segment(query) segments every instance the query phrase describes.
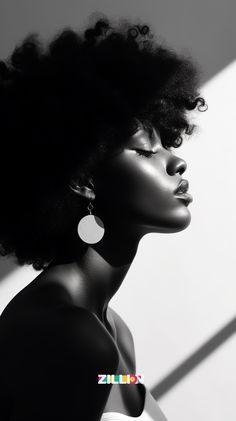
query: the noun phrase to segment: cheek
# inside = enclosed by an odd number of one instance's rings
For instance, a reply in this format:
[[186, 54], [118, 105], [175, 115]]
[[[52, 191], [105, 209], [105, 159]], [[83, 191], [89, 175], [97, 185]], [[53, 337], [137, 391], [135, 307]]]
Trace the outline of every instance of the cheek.
[[165, 232], [174, 232], [184, 229], [190, 222], [190, 214], [186, 206], [181, 202], [175, 198], [173, 193], [176, 183], [167, 173], [165, 167], [165, 163], [160, 160], [149, 159], [133, 155], [128, 157], [124, 156], [102, 171], [102, 175], [100, 179], [100, 187], [96, 194], [101, 200], [103, 213], [108, 218], [112, 218], [125, 220], [129, 223], [136, 223], [150, 228], [150, 231]]
[[113, 166], [106, 170], [107, 177], [102, 176], [103, 192], [107, 191], [107, 198], [117, 210], [125, 212], [136, 212], [142, 209], [146, 211], [152, 208], [156, 210], [164, 211], [171, 201], [173, 196], [171, 191], [172, 187], [169, 177], [162, 162], [149, 162], [148, 158], [137, 157], [137, 155], [132, 154], [132, 156], [124, 157], [116, 161]]

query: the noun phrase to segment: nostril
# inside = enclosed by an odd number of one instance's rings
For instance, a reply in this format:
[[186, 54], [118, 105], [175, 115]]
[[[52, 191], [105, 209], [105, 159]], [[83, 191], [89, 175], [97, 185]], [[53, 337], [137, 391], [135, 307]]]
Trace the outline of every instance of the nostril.
[[179, 158], [178, 157], [178, 161], [179, 161], [177, 165], [176, 166], [176, 173], [179, 173], [181, 175], [184, 173], [187, 167], [187, 165], [185, 161]]
[[179, 168], [177, 172], [181, 175], [184, 173], [186, 168], [182, 167], [180, 169]]

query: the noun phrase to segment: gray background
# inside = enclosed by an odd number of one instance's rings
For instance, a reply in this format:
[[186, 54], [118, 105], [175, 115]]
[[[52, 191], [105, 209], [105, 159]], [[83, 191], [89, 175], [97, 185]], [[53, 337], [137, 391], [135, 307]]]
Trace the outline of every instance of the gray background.
[[197, 1], [181, 0], [176, 1], [166, 0], [122, 0], [118, 1], [110, 0], [85, 0], [81, 1], [75, 0], [40, 0], [2, 0], [0, 17], [0, 53], [3, 58], [21, 38], [30, 31], [37, 31], [45, 37], [52, 35], [57, 30], [64, 26], [69, 25], [77, 28], [86, 23], [88, 15], [97, 11], [102, 12], [112, 17], [124, 16], [134, 18], [138, 17], [152, 24], [160, 38], [165, 40], [176, 49], [187, 50], [202, 64], [204, 74], [203, 78], [205, 82], [234, 59], [236, 50], [235, 39], [236, 27], [235, 23], [236, 5], [234, 0], [201, 0]]

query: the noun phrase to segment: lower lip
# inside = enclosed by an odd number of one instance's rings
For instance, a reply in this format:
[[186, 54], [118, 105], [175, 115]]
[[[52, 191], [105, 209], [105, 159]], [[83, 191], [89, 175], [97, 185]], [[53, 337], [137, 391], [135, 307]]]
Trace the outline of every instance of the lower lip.
[[174, 196], [177, 198], [183, 201], [185, 201], [183, 202], [187, 205], [193, 201], [193, 197], [188, 193], [178, 193]]

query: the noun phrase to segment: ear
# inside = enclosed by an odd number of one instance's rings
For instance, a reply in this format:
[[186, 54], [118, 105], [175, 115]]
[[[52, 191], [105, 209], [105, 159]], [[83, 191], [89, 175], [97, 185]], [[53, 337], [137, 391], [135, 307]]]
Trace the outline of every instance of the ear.
[[[92, 179], [89, 179], [87, 184], [79, 185], [76, 181], [72, 181], [69, 186], [72, 191], [77, 194], [85, 198], [90, 200], [94, 200], [95, 198], [94, 185]], [[90, 185], [91, 187], [88, 186]]]

